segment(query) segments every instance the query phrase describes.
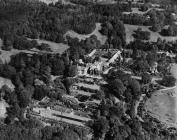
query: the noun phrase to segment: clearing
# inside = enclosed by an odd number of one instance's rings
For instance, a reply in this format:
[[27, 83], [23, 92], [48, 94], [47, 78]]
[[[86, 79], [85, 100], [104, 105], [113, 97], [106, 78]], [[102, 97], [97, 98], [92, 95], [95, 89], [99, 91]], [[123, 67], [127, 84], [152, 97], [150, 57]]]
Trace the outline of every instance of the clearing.
[[142, 28], [143, 31], [147, 31], [151, 33], [150, 40], [148, 41], [155, 42], [156, 42], [159, 37], [163, 40], [170, 41], [175, 41], [177, 40], [177, 36], [173, 37], [174, 36], [168, 36], [168, 37], [160, 35], [158, 32], [154, 32], [150, 30], [149, 29], [150, 26], [144, 26], [134, 25], [124, 24], [126, 33], [126, 40], [127, 44], [134, 40], [134, 37], [132, 36], [135, 30], [137, 30], [138, 27]]
[[123, 12], [123, 14], [132, 14], [130, 13], [135, 14], [135, 13], [138, 14], [143, 15], [154, 9], [155, 10], [160, 11], [164, 11], [164, 9], [158, 8], [150, 8], [146, 11], [140, 11], [139, 8], [132, 8], [132, 12]]
[[[0, 57], [0, 61], [1, 61], [0, 63], [5, 63], [9, 63], [12, 55], [15, 55], [21, 52], [28, 53], [28, 54], [32, 54], [40, 52], [40, 50], [35, 49], [35, 51], [33, 50], [24, 50], [12, 49], [11, 51], [7, 51], [3, 50], [0, 48], [0, 52], [1, 52]], [[57, 43], [49, 41], [37, 39], [36, 40], [39, 44], [44, 43], [49, 45], [54, 53], [58, 53], [61, 54], [66, 51], [69, 47], [68, 45], [61, 43]], [[1, 38], [0, 40], [0, 47], [3, 45], [1, 44], [3, 44]]]
[[0, 88], [1, 90], [2, 86], [6, 85], [13, 91], [15, 87], [12, 83], [10, 79], [5, 79], [7, 78], [0, 77]]
[[104, 5], [109, 4], [107, 5], [112, 4], [116, 4], [118, 2], [115, 0], [100, 0], [96, 2], [99, 4], [103, 4]]
[[101, 23], [96, 23], [96, 27], [94, 31], [92, 33], [88, 34], [79, 34], [71, 30], [66, 32], [64, 36], [64, 37], [69, 36], [72, 38], [78, 38], [80, 40], [85, 40], [85, 39], [90, 37], [92, 35], [96, 35], [98, 40], [99, 40], [102, 45], [105, 44], [105, 43], [107, 39], [107, 37], [106, 36], [101, 34], [99, 31], [100, 29], [101, 31]]
[[[152, 117], [156, 118], [162, 122], [166, 124], [167, 124], [168, 127], [177, 127], [177, 86], [173, 86], [175, 87], [168, 88], [161, 90], [159, 90], [152, 94], [151, 98], [146, 102], [145, 107], [146, 109]], [[171, 72], [174, 77], [177, 78], [177, 64], [176, 64], [172, 66]]]
[[72, 4], [70, 5], [74, 5], [76, 4], [69, 2], [71, 1], [65, 0], [38, 0], [45, 3], [48, 5], [51, 3], [55, 3], [54, 4], [57, 2], [60, 2], [65, 5]]
[[45, 40], [37, 39], [35, 39], [39, 44], [44, 43], [49, 45], [51, 49], [54, 53], [58, 53], [61, 54], [65, 52], [69, 47], [67, 44], [61, 43], [57, 43]]
[[10, 51], [6, 51], [1, 49], [1, 47], [3, 44], [2, 40], [0, 38], [0, 53], [1, 51], [0, 58], [0, 63], [9, 63], [12, 55], [15, 55], [21, 52], [34, 53], [34, 52], [29, 51], [25, 50], [21, 50], [13, 49]]

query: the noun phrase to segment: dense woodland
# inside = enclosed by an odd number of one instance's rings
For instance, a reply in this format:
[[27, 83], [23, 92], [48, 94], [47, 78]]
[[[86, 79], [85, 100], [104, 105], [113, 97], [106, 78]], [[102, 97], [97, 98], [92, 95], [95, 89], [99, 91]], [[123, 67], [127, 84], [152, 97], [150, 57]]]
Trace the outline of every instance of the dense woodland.
[[[41, 50], [51, 51], [49, 47], [45, 44], [38, 45], [36, 41], [27, 39], [28, 38], [34, 39], [39, 38], [49, 40], [56, 42], [63, 42], [68, 44], [70, 47], [63, 55], [46, 53], [34, 54], [33, 56], [23, 53], [12, 56], [10, 64], [0, 64], [0, 76], [10, 79], [15, 86], [15, 90], [11, 91], [7, 86], [3, 86], [1, 90], [4, 94], [4, 98], [10, 106], [7, 111], [8, 116], [5, 120], [5, 124], [0, 125], [0, 135], [2, 140], [85, 140], [88, 133], [85, 129], [63, 124], [55, 127], [43, 127], [41, 123], [32, 119], [26, 120], [23, 115], [25, 109], [33, 99], [40, 100], [46, 96], [60, 101], [63, 94], [70, 94], [69, 88], [74, 81], [70, 79], [77, 74], [77, 61], [81, 58], [86, 62], [90, 60], [84, 60], [84, 55], [88, 53], [95, 48], [115, 48], [119, 49], [124, 48], [134, 51], [128, 56], [122, 56], [133, 58], [132, 63], [123, 62], [116, 65], [118, 68], [126, 66], [132, 70], [132, 72], [138, 75], [143, 75], [142, 81], [138, 81], [132, 78], [127, 74], [120, 70], [116, 71], [110, 71], [108, 75], [102, 75], [108, 84], [102, 86], [103, 92], [100, 92], [99, 97], [102, 101], [93, 117], [93, 121], [87, 124], [93, 131], [93, 140], [97, 140], [100, 138], [107, 140], [173, 140], [177, 139], [176, 135], [172, 135], [167, 131], [158, 129], [150, 118], [141, 123], [137, 118], [134, 111], [135, 103], [140, 97], [142, 93], [142, 84], [148, 84], [151, 80], [151, 76], [147, 73], [154, 62], [159, 62], [158, 71], [165, 74], [168, 73], [167, 67], [170, 62], [177, 62], [177, 58], [171, 59], [165, 55], [162, 57], [157, 54], [157, 50], [166, 51], [170, 51], [177, 54], [176, 46], [177, 42], [166, 42], [160, 39], [153, 43], [142, 41], [149, 39], [149, 33], [140, 30], [135, 31], [135, 36], [136, 40], [126, 45], [124, 22], [131, 23], [144, 24], [144, 18], [134, 15], [127, 17], [122, 17], [121, 11], [131, 11], [130, 5], [100, 5], [79, 1], [72, 1], [82, 5], [77, 6], [67, 5], [61, 5], [60, 3], [47, 5], [42, 3], [10, 2], [3, 0], [0, 3], [0, 38], [2, 38], [4, 43], [3, 50], [10, 50], [13, 48], [21, 50], [35, 48]], [[77, 38], [66, 37], [66, 41], [63, 38], [64, 33], [70, 29], [82, 34], [87, 34], [92, 32], [95, 28], [96, 21], [102, 23], [102, 28], [100, 32], [108, 37], [107, 43], [102, 46], [94, 35], [84, 40], [79, 41]], [[148, 22], [150, 24], [161, 26], [159, 20], [164, 16], [155, 12], [151, 12], [152, 23]], [[128, 104], [126, 112], [123, 104], [115, 103], [114, 96]], [[171, 85], [176, 81], [169, 79], [172, 77], [165, 77], [162, 82]], [[51, 75], [58, 76], [63, 76], [51, 81]], [[131, 117], [128, 119], [125, 113]]]

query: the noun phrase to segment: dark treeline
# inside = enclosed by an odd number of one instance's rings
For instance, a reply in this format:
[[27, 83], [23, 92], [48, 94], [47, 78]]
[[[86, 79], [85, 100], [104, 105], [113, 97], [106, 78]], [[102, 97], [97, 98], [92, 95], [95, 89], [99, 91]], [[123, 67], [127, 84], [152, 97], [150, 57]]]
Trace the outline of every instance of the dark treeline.
[[13, 124], [6, 126], [0, 126], [0, 128], [1, 140], [69, 140], [67, 139], [74, 140], [83, 140], [87, 138], [85, 137], [88, 132], [88, 131], [78, 127], [72, 126], [73, 125], [69, 126], [64, 124], [63, 123], [61, 127], [52, 127], [48, 126], [43, 128], [40, 126], [42, 126], [40, 122], [33, 120], [26, 120], [28, 121], [17, 122], [14, 124]]
[[112, 23], [113, 27], [117, 33], [112, 33], [114, 37], [113, 42], [115, 47], [120, 41], [121, 46], [125, 44], [125, 31], [122, 24], [119, 28], [117, 22], [121, 15], [121, 11], [129, 11], [130, 9], [129, 5], [121, 6], [119, 4], [111, 5], [103, 5], [91, 4], [84, 7], [76, 5], [77, 6], [69, 5], [63, 5], [59, 3], [47, 5], [43, 3], [18, 2], [2, 2], [0, 5], [0, 36], [4, 42], [4, 50], [10, 50], [13, 46], [20, 50], [22, 48], [15, 44], [21, 40], [26, 44], [20, 46], [27, 46], [27, 48], [32, 48], [28, 46], [31, 43], [25, 43], [25, 38], [20, 39], [22, 36], [34, 39], [39, 38], [48, 40], [53, 41], [58, 43], [61, 42], [65, 42], [63, 36], [68, 30], [73, 30], [81, 34], [88, 34], [92, 32], [95, 28], [95, 23], [98, 22], [104, 23], [107, 21]]
[[[25, 2], [9, 2], [5, 3], [1, 2], [0, 5], [0, 37], [7, 42], [8, 45], [13, 45], [14, 41], [16, 38], [16, 36], [24, 36], [32, 38], [40, 38], [53, 41], [56, 42], [63, 42], [63, 35], [67, 30], [71, 29], [77, 32], [86, 34], [90, 33], [94, 30], [95, 26], [95, 19], [93, 15], [86, 11], [85, 10], [83, 11], [78, 8], [71, 6], [64, 6], [60, 4], [59, 3], [54, 6], [54, 5], [47, 6], [46, 4], [39, 3], [37, 4]], [[74, 12], [68, 9], [72, 9], [79, 12]]]

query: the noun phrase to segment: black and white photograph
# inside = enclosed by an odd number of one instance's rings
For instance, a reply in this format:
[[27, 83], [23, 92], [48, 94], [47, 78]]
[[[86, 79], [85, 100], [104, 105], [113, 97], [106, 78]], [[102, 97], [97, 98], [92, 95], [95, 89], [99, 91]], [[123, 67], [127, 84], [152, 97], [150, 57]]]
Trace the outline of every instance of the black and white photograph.
[[0, 140], [177, 140], [177, 0], [0, 0]]

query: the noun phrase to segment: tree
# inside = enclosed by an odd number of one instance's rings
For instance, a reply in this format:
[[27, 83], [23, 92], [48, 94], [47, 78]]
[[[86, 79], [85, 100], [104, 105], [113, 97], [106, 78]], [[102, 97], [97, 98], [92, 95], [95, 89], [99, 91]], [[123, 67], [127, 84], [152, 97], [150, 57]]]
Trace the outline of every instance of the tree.
[[110, 122], [110, 128], [105, 137], [105, 140], [111, 140], [109, 139], [114, 140], [123, 140], [122, 136], [124, 136], [120, 134], [120, 127], [122, 124], [120, 121], [120, 119], [116, 117], [111, 117], [109, 124]]
[[132, 130], [132, 132], [136, 134], [137, 135], [142, 135], [140, 134], [144, 131], [142, 131], [143, 129], [141, 123], [138, 119], [134, 118], [133, 119], [130, 126]]
[[91, 98], [98, 100], [101, 100], [105, 98], [105, 96], [104, 92], [100, 91], [97, 92], [99, 93], [93, 94], [92, 93]]
[[63, 75], [65, 68], [64, 61], [61, 59], [58, 60], [57, 58], [53, 63], [52, 70], [52, 74], [55, 75]]
[[34, 72], [35, 74], [39, 74], [40, 70], [40, 67], [41, 63], [39, 59], [38, 58], [35, 62], [34, 67]]
[[123, 116], [124, 110], [122, 105], [118, 104], [118, 105], [113, 106], [109, 108], [110, 117], [111, 116], [115, 116], [119, 118], [121, 118]]
[[130, 103], [132, 101], [133, 97], [133, 96], [130, 89], [127, 89], [124, 94], [125, 98], [125, 102]]
[[16, 76], [16, 70], [13, 66], [6, 64], [3, 66], [3, 70], [1, 74], [2, 74], [2, 76], [6, 77], [4, 78], [8, 78], [11, 79], [15, 74]]
[[141, 40], [149, 40], [150, 38], [150, 32], [146, 31], [142, 31], [142, 28], [138, 28], [138, 29], [134, 31], [133, 37], [136, 39]]
[[26, 89], [23, 89], [19, 91], [18, 96], [19, 104], [21, 108], [26, 108], [30, 102], [31, 98], [30, 97], [31, 93]]
[[148, 5], [147, 4], [143, 4], [140, 8], [139, 10], [144, 12], [148, 10]]
[[94, 122], [94, 123], [92, 127], [94, 131], [94, 136], [100, 138], [104, 138], [104, 136], [107, 132], [109, 129], [109, 124], [107, 119], [102, 117], [98, 119]]
[[159, 24], [153, 24], [153, 26], [149, 28], [154, 32], [156, 32], [160, 31], [161, 27]]
[[69, 77], [73, 77], [77, 75], [77, 66], [75, 65], [71, 65], [69, 68], [69, 72], [68, 73]]
[[123, 96], [124, 92], [125, 92], [126, 88], [120, 79], [114, 79], [116, 80], [111, 80], [109, 83], [110, 89], [114, 91], [115, 94], [113, 94], [117, 97]]
[[137, 140], [136, 136], [132, 135], [131, 135], [126, 139], [129, 140]]
[[69, 66], [65, 67], [65, 74], [64, 72], [65, 76], [66, 77], [73, 77], [77, 75], [77, 66], [75, 65], [67, 65]]
[[34, 79], [34, 74], [28, 69], [24, 71], [24, 82], [25, 86], [29, 85], [33, 85]]
[[37, 49], [46, 51], [51, 52], [52, 51], [49, 44], [41, 43], [43, 44], [38, 45]]
[[120, 38], [121, 37], [115, 37], [112, 41], [113, 48], [120, 49], [122, 49], [122, 42]]
[[11, 94], [11, 90], [7, 85], [3, 85], [1, 89], [0, 90], [0, 98], [5, 98], [3, 97], [7, 94]]
[[169, 75], [165, 76], [164, 76], [162, 80], [163, 81], [160, 81], [161, 84], [168, 87], [175, 86], [176, 80], [173, 76]]
[[133, 69], [135, 72], [146, 73], [150, 68], [150, 67], [147, 61], [145, 60], [146, 61], [140, 60], [138, 60], [134, 62]]
[[145, 84], [150, 83], [152, 79], [151, 75], [147, 73], [143, 73], [142, 76], [142, 82]]
[[37, 86], [35, 89], [34, 94], [33, 98], [34, 96], [34, 99], [38, 100], [42, 100], [44, 97], [48, 95], [49, 91], [49, 90], [46, 86], [42, 85], [43, 86]]
[[77, 133], [70, 129], [66, 129], [64, 130], [61, 132], [60, 132], [56, 135], [59, 135], [51, 139], [56, 140], [80, 140], [79, 135]]
[[64, 79], [63, 83], [65, 86], [67, 93], [70, 94], [70, 89], [71, 85], [76, 81], [72, 78], [68, 78]]
[[56, 78], [54, 81], [54, 85], [55, 83], [54, 87], [66, 90], [64, 84], [62, 82], [61, 78]]
[[49, 83], [51, 79], [51, 70], [50, 66], [45, 65], [40, 68], [42, 69], [40, 69], [43, 81], [47, 84], [49, 84]]
[[13, 121], [15, 117], [18, 117], [19, 119], [20, 115], [21, 109], [19, 105], [17, 103], [13, 103], [15, 104], [12, 104], [12, 106], [8, 108], [7, 109], [7, 113], [8, 117], [6, 118], [6, 122], [9, 123]]
[[53, 134], [53, 129], [52, 131], [51, 127], [47, 126], [45, 127], [41, 130], [43, 134], [43, 139], [51, 139]]
[[13, 76], [11, 80], [15, 87], [18, 88], [18, 87], [23, 86], [23, 82], [22, 84], [20, 73], [17, 73], [17, 74]]
[[10, 51], [13, 47], [13, 43], [14, 39], [12, 34], [8, 34], [4, 36], [3, 40], [3, 44], [2, 49], [8, 51]]
[[141, 87], [138, 81], [134, 79], [130, 79], [129, 82], [130, 89], [132, 90], [133, 95], [134, 99], [138, 99], [141, 93]]

